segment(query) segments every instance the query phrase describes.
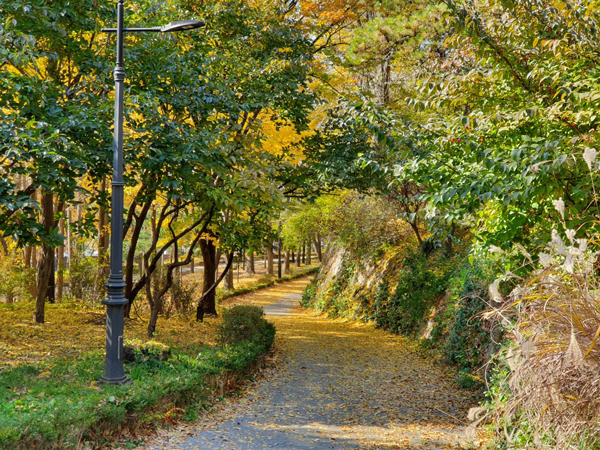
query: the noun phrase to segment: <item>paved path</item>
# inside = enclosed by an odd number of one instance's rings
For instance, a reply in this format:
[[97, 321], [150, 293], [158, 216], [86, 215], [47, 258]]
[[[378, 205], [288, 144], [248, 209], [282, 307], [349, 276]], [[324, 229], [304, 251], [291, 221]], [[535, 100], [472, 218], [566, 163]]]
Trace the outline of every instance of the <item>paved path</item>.
[[168, 449], [239, 449], [252, 450], [265, 448], [284, 449], [444, 449], [457, 448], [464, 439], [464, 425], [451, 416], [464, 418], [466, 410], [472, 405], [465, 392], [458, 390], [450, 383], [446, 373], [430, 361], [421, 358], [408, 348], [405, 340], [366, 325], [331, 320], [315, 316], [297, 307], [306, 279], [291, 283], [278, 302], [265, 307], [265, 312], [277, 327], [277, 349], [280, 360], [270, 376], [250, 387], [242, 398], [231, 400], [215, 414], [209, 415], [194, 426], [185, 426], [174, 432], [165, 432], [145, 448], [149, 450]]

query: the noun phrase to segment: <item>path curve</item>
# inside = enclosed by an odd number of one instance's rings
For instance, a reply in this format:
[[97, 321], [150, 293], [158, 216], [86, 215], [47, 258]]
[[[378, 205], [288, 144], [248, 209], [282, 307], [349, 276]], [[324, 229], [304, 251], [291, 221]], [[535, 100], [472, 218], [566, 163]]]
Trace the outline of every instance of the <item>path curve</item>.
[[338, 321], [315, 316], [298, 306], [302, 290], [308, 281], [304, 279], [288, 283], [280, 300], [264, 307], [266, 315], [277, 327], [276, 347], [281, 359], [270, 377], [253, 385], [241, 399], [233, 399], [216, 414], [209, 414], [197, 424], [182, 427], [177, 431], [163, 433], [147, 446], [147, 450], [172, 449], [189, 449], [252, 450], [265, 448], [322, 450], [329, 449], [459, 449], [465, 442], [464, 425], [459, 422], [473, 402], [466, 393], [453, 386], [444, 370], [410, 350], [405, 340], [364, 324]]

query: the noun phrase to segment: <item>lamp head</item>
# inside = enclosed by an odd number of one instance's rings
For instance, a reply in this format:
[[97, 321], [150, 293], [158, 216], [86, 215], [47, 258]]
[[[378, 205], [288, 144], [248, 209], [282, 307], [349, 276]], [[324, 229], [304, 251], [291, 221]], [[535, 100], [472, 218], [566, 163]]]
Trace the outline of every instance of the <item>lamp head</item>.
[[175, 21], [168, 24], [160, 28], [160, 32], [170, 32], [185, 31], [198, 28], [205, 26], [205, 22], [201, 21], [189, 20], [184, 20], [180, 21]]

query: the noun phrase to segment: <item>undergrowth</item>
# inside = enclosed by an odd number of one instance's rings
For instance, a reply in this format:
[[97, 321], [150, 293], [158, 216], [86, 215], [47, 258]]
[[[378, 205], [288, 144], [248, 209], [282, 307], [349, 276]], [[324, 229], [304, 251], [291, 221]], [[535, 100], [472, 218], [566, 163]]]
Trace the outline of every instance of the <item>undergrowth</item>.
[[370, 288], [358, 283], [358, 275], [362, 269], [358, 261], [344, 260], [338, 274], [327, 286], [323, 284], [327, 274], [321, 272], [306, 289], [301, 304], [334, 317], [351, 317], [373, 323], [378, 327], [416, 339], [424, 350], [432, 350], [447, 363], [456, 367], [458, 372], [457, 382], [460, 386], [471, 389], [480, 389], [483, 383], [481, 369], [484, 360], [495, 349], [489, 338], [491, 324], [482, 319], [481, 314], [489, 305], [487, 289], [491, 274], [487, 261], [468, 261], [464, 250], [450, 257], [441, 249], [426, 255], [418, 250], [404, 247], [400, 254], [397, 249], [389, 248], [376, 254], [378, 260], [387, 260], [386, 270], [376, 274]]

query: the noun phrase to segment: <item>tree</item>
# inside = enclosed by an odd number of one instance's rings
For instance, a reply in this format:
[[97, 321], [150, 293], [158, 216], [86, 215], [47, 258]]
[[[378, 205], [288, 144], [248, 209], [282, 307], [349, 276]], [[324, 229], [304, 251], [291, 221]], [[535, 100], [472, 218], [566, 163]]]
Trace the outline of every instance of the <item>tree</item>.
[[[0, 232], [6, 237], [10, 236], [20, 245], [41, 245], [43, 254], [38, 263], [38, 285], [35, 318], [36, 322], [44, 322], [43, 302], [53, 273], [53, 251], [65, 239], [57, 233], [58, 220], [54, 210], [61, 212], [66, 201], [72, 201], [80, 187], [77, 181], [85, 175], [90, 177], [106, 172], [109, 129], [98, 118], [107, 117], [102, 94], [106, 92], [106, 84], [102, 79], [106, 61], [96, 56], [99, 29], [108, 12], [108, 8], [100, 6], [94, 19], [87, 15], [93, 1], [84, 1], [74, 5], [68, 2], [58, 1], [48, 5], [42, 2], [23, 4], [16, 2], [7, 3], [0, 13], [2, 19], [3, 61], [0, 67], [0, 102], [3, 112], [0, 118], [0, 133], [2, 137], [2, 187], [0, 191]], [[41, 221], [37, 215], [37, 203], [31, 195], [41, 189]]]

